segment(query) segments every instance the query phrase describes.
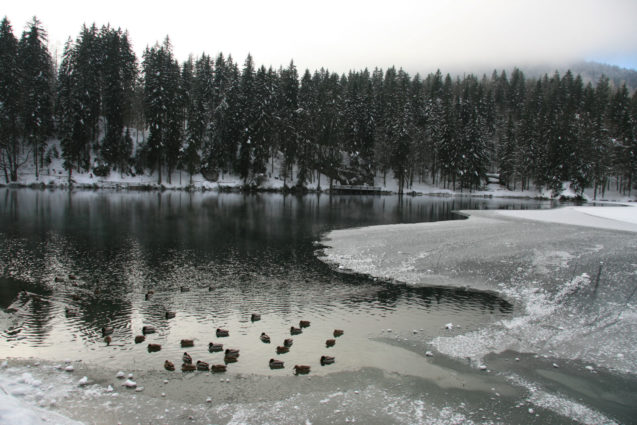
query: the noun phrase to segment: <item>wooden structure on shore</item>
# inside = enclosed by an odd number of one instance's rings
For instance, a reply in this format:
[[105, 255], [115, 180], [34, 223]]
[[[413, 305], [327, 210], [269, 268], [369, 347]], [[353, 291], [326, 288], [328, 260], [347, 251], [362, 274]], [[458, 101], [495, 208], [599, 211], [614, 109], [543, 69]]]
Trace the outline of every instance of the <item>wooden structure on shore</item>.
[[381, 187], [361, 185], [333, 185], [330, 190], [331, 193], [356, 194], [380, 194], [383, 192]]

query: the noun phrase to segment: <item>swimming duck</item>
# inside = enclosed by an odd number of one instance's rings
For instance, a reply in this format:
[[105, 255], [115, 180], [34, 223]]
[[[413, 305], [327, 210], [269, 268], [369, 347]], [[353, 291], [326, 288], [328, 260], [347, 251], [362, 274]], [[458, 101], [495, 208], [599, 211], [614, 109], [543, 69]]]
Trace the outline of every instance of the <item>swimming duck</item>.
[[238, 357], [239, 355], [239, 349], [226, 349], [225, 352], [225, 356]]
[[194, 340], [192, 339], [182, 339], [180, 343], [182, 348], [185, 347], [193, 347], [194, 345]]
[[272, 359], [270, 359], [269, 363], [269, 367], [272, 369], [280, 369], [284, 368], [284, 362], [280, 360]]
[[269, 336], [264, 332], [263, 331], [260, 337], [261, 341], [265, 343], [270, 343], [271, 341]]
[[134, 340], [136, 344], [138, 344], [145, 341], [145, 336], [143, 335], [137, 335]]
[[182, 357], [183, 363], [188, 364], [192, 364], [192, 357], [186, 352], [185, 351]]
[[169, 360], [165, 360], [164, 364], [164, 368], [169, 371], [174, 371], [175, 369], [174, 363], [170, 362]]
[[214, 288], [213, 286], [209, 286], [208, 289], [209, 292], [211, 292], [215, 289]]
[[295, 365], [294, 368], [294, 372], [296, 375], [301, 374], [308, 374], [310, 371], [310, 366], [308, 365]]
[[257, 321], [259, 321], [261, 319], [261, 315], [256, 313], [253, 313], [251, 316], [251, 320], [252, 322]]
[[181, 369], [184, 372], [189, 372], [194, 371], [198, 368], [195, 365], [187, 363], [183, 363]]
[[68, 275], [69, 280], [75, 280], [78, 278], [75, 275], [71, 274]]
[[166, 311], [165, 316], [166, 319], [170, 319], [176, 317], [176, 312], [172, 311]]
[[277, 354], [281, 354], [288, 353], [289, 351], [289, 347], [285, 346], [277, 346], [276, 351]]
[[182, 286], [181, 285], [180, 290], [182, 293], [185, 292], [189, 292], [190, 290], [190, 288], [188, 287]]
[[154, 291], [153, 290], [149, 290], [145, 295], [145, 300], [149, 300], [152, 296], [154, 293]]
[[335, 359], [333, 356], [329, 356], [323, 355], [322, 357], [321, 355], [320, 361], [321, 365], [326, 365], [334, 363]]
[[105, 336], [113, 334], [114, 330], [115, 329], [111, 326], [106, 326], [102, 328], [102, 335]]
[[230, 356], [226, 355], [225, 357], [224, 355], [224, 361], [226, 364], [230, 363], [234, 363], [238, 361], [238, 357], [236, 356]]
[[209, 352], [216, 352], [223, 351], [223, 344], [216, 344], [212, 342], [210, 342], [209, 345]]
[[291, 338], [289, 338], [284, 340], [284, 347], [288, 347], [288, 348], [292, 346], [293, 344], [293, 339]]
[[149, 343], [148, 346], [148, 352], [156, 352], [161, 350], [161, 345], [159, 344]]
[[219, 364], [215, 365], [212, 365], [211, 368], [211, 372], [216, 373], [225, 372], [227, 368], [225, 364]]
[[305, 328], [310, 326], [310, 321], [306, 320], [300, 320], [299, 325], [301, 328]]
[[209, 371], [209, 364], [206, 362], [202, 361], [198, 361], [197, 360], [196, 365], [197, 370], [202, 371]]
[[329, 347], [333, 347], [335, 344], [335, 339], [327, 339], [326, 342], [326, 346]]
[[154, 327], [149, 325], [142, 327], [142, 332], [144, 335], [147, 334], [155, 333], [156, 331]]
[[228, 337], [229, 335], [229, 331], [225, 329], [217, 328], [216, 332], [216, 336], [219, 337]]
[[78, 314], [78, 310], [67, 307], [65, 309], [65, 316], [68, 317], [77, 317], [79, 313]]
[[335, 329], [333, 333], [334, 338], [335, 337], [339, 337], [343, 335], [344, 333], [344, 331], [339, 329]]
[[302, 333], [302, 329], [301, 328], [297, 328], [293, 326], [290, 329], [291, 336], [292, 335], [297, 335]]

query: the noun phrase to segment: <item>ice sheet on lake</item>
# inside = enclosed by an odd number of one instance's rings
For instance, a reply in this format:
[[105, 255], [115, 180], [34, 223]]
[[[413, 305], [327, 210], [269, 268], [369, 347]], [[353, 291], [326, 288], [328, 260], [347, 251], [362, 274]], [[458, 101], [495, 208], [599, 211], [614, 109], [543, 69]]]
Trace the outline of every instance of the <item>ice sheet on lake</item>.
[[469, 220], [385, 226], [333, 231], [327, 234], [323, 242], [326, 246], [324, 259], [342, 269], [415, 285], [449, 286], [464, 287], [496, 292], [516, 305], [513, 317], [465, 334], [438, 337], [430, 341], [439, 352], [459, 358], [471, 357], [477, 365], [487, 353], [504, 351], [508, 349], [570, 359], [579, 359], [623, 372], [634, 373], [637, 363], [637, 297], [635, 293], [637, 270], [637, 239], [633, 232], [637, 231], [637, 208], [625, 207], [582, 208], [578, 207], [547, 211], [469, 211]]

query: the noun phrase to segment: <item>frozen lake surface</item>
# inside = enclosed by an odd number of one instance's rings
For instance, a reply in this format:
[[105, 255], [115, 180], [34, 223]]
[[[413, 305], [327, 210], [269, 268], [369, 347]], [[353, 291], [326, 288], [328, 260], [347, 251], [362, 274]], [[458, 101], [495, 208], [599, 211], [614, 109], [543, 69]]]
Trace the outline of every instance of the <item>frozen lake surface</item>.
[[[533, 211], [466, 211], [469, 220], [432, 223], [395, 225], [333, 231], [325, 236], [325, 259], [341, 269], [416, 286], [440, 285], [450, 287], [471, 288], [494, 293], [505, 298], [515, 306], [514, 315], [476, 330], [465, 331], [463, 322], [450, 323], [451, 335], [436, 336], [429, 341], [437, 353], [469, 361], [478, 368], [494, 370], [513, 384], [525, 387], [534, 394], [527, 399], [573, 419], [586, 422], [574, 412], [584, 408], [605, 410], [612, 417], [615, 413], [621, 422], [635, 417], [635, 374], [637, 363], [637, 279], [637, 207], [570, 207], [555, 210]], [[569, 404], [575, 400], [587, 400], [574, 411]], [[611, 376], [601, 378], [601, 370]]]

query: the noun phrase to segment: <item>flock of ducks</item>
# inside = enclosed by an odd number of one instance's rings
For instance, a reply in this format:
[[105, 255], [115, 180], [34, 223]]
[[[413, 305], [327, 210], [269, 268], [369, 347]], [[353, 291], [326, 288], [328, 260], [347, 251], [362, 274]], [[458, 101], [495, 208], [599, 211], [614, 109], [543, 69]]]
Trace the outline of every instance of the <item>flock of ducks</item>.
[[[187, 352], [183, 352], [181, 370], [185, 372], [198, 371], [209, 371], [213, 373], [219, 373], [226, 372], [228, 364], [237, 362], [239, 357], [239, 349], [231, 348], [224, 348], [222, 343], [209, 342], [208, 349], [209, 353], [224, 352], [224, 364], [211, 364], [207, 362], [199, 360], [193, 363], [193, 357]], [[134, 341], [139, 344], [145, 341], [146, 335], [156, 333], [155, 327], [148, 325], [142, 327], [142, 334], [135, 336]], [[300, 320], [298, 327], [290, 326], [290, 335], [300, 335], [304, 329], [310, 326], [310, 320]], [[276, 346], [276, 354], [288, 353], [293, 344], [293, 338], [286, 338], [281, 345]], [[114, 330], [113, 326], [104, 326], [102, 330], [102, 335], [107, 345], [111, 344]], [[297, 365], [292, 368], [295, 375], [308, 374], [312, 368], [308, 365]], [[344, 331], [336, 328], [333, 332], [334, 338], [327, 339], [325, 343], [326, 347], [333, 347], [336, 342], [335, 338], [342, 336]], [[269, 369], [282, 369], [286, 366], [282, 360], [271, 358], [268, 363]], [[319, 359], [321, 366], [335, 363], [335, 357], [324, 355]], [[217, 328], [215, 334], [217, 338], [229, 337], [230, 333], [228, 329]], [[147, 349], [149, 353], [161, 351], [162, 346], [156, 343], [148, 343]], [[182, 348], [194, 347], [194, 339], [183, 339], [179, 342]], [[165, 360], [164, 368], [169, 371], [176, 371], [176, 365], [169, 360]], [[271, 337], [263, 331], [259, 338], [264, 343], [271, 343]], [[253, 313], [249, 319], [253, 322], [261, 320], [261, 314]], [[165, 314], [166, 319], [174, 318], [176, 313], [168, 310]], [[153, 291], [149, 291], [145, 297], [147, 301], [152, 296]], [[187, 292], [187, 288], [182, 287], [180, 292]]]

